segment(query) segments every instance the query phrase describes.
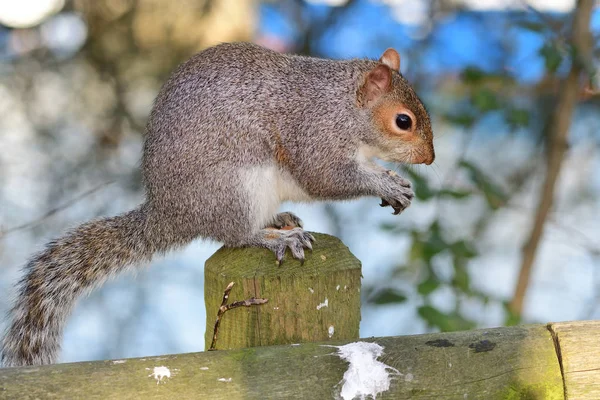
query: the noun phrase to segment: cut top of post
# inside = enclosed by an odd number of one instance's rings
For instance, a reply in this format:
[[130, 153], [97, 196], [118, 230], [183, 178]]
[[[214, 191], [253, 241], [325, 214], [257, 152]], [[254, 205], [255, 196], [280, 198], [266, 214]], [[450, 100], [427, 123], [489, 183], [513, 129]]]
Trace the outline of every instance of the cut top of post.
[[361, 263], [338, 238], [324, 234], [314, 233], [315, 241], [313, 245], [313, 250], [306, 250], [304, 264], [293, 258], [289, 250], [287, 251], [282, 266], [278, 265], [272, 251], [266, 249], [246, 248], [238, 249], [222, 247], [207, 260], [205, 268], [209, 269], [214, 273], [220, 273], [241, 278], [247, 278], [260, 276], [265, 277], [284, 277], [298, 275], [317, 275], [339, 271], [357, 269], [361, 269]]

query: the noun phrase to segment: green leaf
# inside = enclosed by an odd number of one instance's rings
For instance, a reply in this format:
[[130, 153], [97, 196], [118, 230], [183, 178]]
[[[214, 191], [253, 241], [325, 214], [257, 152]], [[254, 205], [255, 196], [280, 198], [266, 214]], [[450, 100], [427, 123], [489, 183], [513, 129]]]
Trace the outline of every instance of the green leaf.
[[392, 288], [386, 288], [377, 292], [376, 292], [374, 296], [369, 300], [370, 303], [377, 304], [382, 305], [380, 304], [401, 303], [407, 301], [407, 296], [400, 292], [396, 289]]
[[508, 195], [498, 186], [482, 171], [475, 165], [469, 162], [463, 160], [459, 164], [460, 167], [466, 169], [469, 173], [470, 179], [481, 191], [484, 195], [489, 206], [494, 210], [496, 210], [508, 201]]
[[435, 277], [434, 276], [430, 276], [429, 278], [422, 282], [417, 286], [417, 289], [418, 293], [424, 296], [428, 296], [429, 295], [433, 292], [439, 287], [441, 282]]
[[445, 117], [449, 122], [454, 124], [464, 126], [465, 128], [469, 128], [473, 126], [474, 125], [476, 121], [476, 117], [470, 114], [466, 113], [460, 113], [462, 114], [445, 115]]
[[468, 320], [456, 313], [445, 314], [431, 306], [427, 305], [418, 308], [418, 313], [420, 317], [426, 321], [429, 326], [437, 327], [442, 331], [446, 331], [467, 330], [472, 329], [477, 325], [472, 321]]
[[369, 286], [363, 285], [361, 289], [361, 295], [368, 299], [369, 298], [371, 297], [372, 293], [376, 292], [375, 291], [375, 287], [371, 286]]
[[483, 112], [487, 112], [495, 110], [500, 107], [500, 103], [495, 93], [489, 89], [483, 88], [479, 90], [472, 94], [471, 101], [476, 108]]
[[476, 84], [481, 82], [485, 78], [486, 74], [485, 72], [478, 68], [473, 66], [468, 66], [463, 70], [461, 74], [461, 78], [465, 83], [470, 84]]
[[424, 259], [423, 258], [424, 247], [423, 242], [422, 242], [417, 238], [413, 238], [413, 242], [410, 250], [409, 257], [410, 261], [415, 261]]
[[460, 240], [450, 245], [450, 249], [454, 256], [468, 259], [476, 257], [478, 254], [471, 244], [463, 240]]
[[505, 111], [505, 118], [508, 124], [513, 127], [525, 127], [529, 126], [530, 120], [530, 113], [528, 110], [516, 108], [510, 108]]
[[449, 244], [445, 240], [442, 235], [441, 229], [438, 220], [436, 220], [429, 226], [429, 235], [427, 239], [424, 243], [423, 255], [428, 262], [437, 254], [443, 251], [448, 248]]
[[398, 265], [397, 265], [393, 268], [391, 273], [390, 278], [400, 278], [407, 279], [405, 278], [407, 274], [412, 274], [410, 266], [405, 264], [400, 264]]
[[397, 224], [393, 223], [381, 223], [380, 226], [381, 230], [386, 231], [395, 231], [398, 226]]
[[431, 306], [427, 306], [422, 306], [418, 308], [418, 313], [421, 318], [426, 321], [429, 326], [439, 327], [441, 329], [442, 326], [448, 326], [448, 316], [436, 309]]
[[407, 169], [406, 172], [409, 176], [413, 184], [413, 189], [416, 197], [421, 200], [425, 201], [431, 199], [435, 194], [434, 190], [432, 190], [428, 183], [427, 179], [420, 174], [410, 169]]
[[503, 305], [506, 313], [506, 317], [504, 325], [507, 326], [513, 326], [517, 325], [521, 323], [521, 317], [510, 309], [510, 303], [505, 301]]
[[448, 246], [448, 245], [442, 236], [439, 225], [436, 219], [425, 232], [423, 235], [417, 232], [413, 232], [412, 237], [412, 245], [409, 256], [411, 261], [423, 261], [428, 264], [435, 255], [445, 250]]
[[484, 306], [488, 305], [490, 302], [490, 297], [487, 295], [483, 294], [479, 292], [480, 293], [476, 293], [476, 295], [481, 301]]
[[459, 289], [466, 294], [470, 293], [470, 277], [466, 268], [462, 267], [455, 268], [455, 273], [452, 282], [453, 286]]
[[451, 197], [457, 199], [464, 199], [470, 196], [473, 193], [470, 191], [465, 191], [449, 189], [443, 189], [439, 191], [438, 192], [438, 196], [443, 197]]
[[516, 24], [521, 27], [527, 30], [535, 32], [542, 32], [546, 30], [547, 26], [544, 24], [539, 22], [529, 21], [518, 21]]
[[554, 74], [560, 65], [562, 61], [563, 57], [559, 49], [555, 43], [547, 43], [539, 50], [539, 54], [544, 58], [545, 64], [546, 69], [549, 73]]
[[396, 233], [407, 233], [411, 231], [411, 228], [404, 226], [403, 225], [396, 222], [392, 223], [381, 223], [379, 226], [382, 231]]

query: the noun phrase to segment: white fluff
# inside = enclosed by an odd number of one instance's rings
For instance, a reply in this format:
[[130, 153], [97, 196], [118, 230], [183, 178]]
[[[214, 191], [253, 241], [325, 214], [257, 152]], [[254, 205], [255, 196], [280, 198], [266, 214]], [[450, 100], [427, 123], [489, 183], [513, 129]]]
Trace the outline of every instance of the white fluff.
[[161, 367], [154, 367], [153, 371], [154, 372], [148, 376], [150, 377], [154, 377], [156, 380], [158, 385], [162, 380], [164, 378], [170, 378], [171, 376], [171, 372], [168, 367], [163, 366], [159, 366]]
[[390, 371], [396, 374], [400, 374], [398, 370], [383, 363], [377, 360], [383, 353], [384, 348], [376, 343], [356, 342], [337, 347], [339, 356], [350, 364], [340, 383], [342, 385], [340, 396], [345, 400], [351, 400], [357, 398], [364, 400], [369, 396], [375, 399], [378, 394], [389, 390], [391, 381]]
[[321, 303], [316, 306], [316, 309], [319, 310], [324, 307], [328, 307], [328, 298], [325, 298], [324, 302]]

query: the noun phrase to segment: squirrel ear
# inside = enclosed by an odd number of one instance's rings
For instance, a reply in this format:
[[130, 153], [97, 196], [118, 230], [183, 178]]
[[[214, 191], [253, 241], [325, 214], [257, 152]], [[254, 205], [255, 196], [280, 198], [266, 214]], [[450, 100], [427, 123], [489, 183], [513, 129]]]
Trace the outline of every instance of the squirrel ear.
[[382, 95], [386, 93], [390, 90], [392, 80], [391, 69], [386, 65], [378, 65], [368, 73], [364, 83], [360, 90], [360, 94], [359, 103], [363, 104], [367, 104], [376, 100]]
[[399, 72], [400, 70], [400, 56], [396, 50], [392, 48], [388, 48], [383, 54], [380, 59], [379, 61], [391, 68], [391, 69]]

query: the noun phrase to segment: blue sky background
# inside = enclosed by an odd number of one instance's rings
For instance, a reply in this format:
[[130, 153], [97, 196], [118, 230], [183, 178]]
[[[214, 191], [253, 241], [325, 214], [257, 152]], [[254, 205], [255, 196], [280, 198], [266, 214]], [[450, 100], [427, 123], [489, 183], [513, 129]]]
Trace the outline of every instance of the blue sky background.
[[[86, 20], [73, 11], [63, 10], [30, 29], [20, 31], [0, 26], [0, 148], [10, 150], [0, 153], [0, 229], [26, 224], [113, 177], [121, 180], [75, 203], [38, 225], [3, 237], [0, 243], [0, 266], [6, 270], [0, 277], [0, 292], [11, 293], [26, 260], [48, 240], [63, 234], [66, 228], [99, 216], [114, 215], [131, 209], [142, 201], [138, 164], [141, 151], [142, 130], [126, 131], [117, 149], [94, 153], [92, 162], [84, 168], [77, 167], [97, 140], [116, 100], [110, 88], [112, 75], [96, 76], [81, 51], [85, 41]], [[374, 198], [328, 204], [286, 204], [281, 208], [299, 214], [308, 230], [338, 235], [363, 264], [363, 286], [400, 288], [409, 297], [404, 303], [381, 306], [362, 305], [361, 337], [421, 333], [429, 329], [415, 311], [423, 300], [414, 291], [419, 275], [400, 280], [390, 277], [394, 267], [406, 261], [410, 243], [408, 235], [381, 231], [382, 223], [425, 228], [438, 213], [444, 213], [446, 229], [456, 236], [478, 241], [480, 256], [468, 265], [474, 287], [497, 298], [511, 299], [523, 245], [530, 228], [539, 183], [542, 177], [541, 151], [535, 129], [522, 130], [520, 136], [509, 132], [498, 113], [475, 126], [467, 158], [490, 174], [499, 185], [514, 168], [533, 160], [538, 171], [512, 205], [495, 214], [488, 230], [475, 239], [469, 228], [475, 216], [487, 209], [480, 197], [461, 202], [416, 201], [399, 217], [380, 207]], [[365, 57], [377, 58], [389, 46], [401, 51], [403, 70], [411, 82], [428, 91], [434, 125], [437, 160], [432, 166], [414, 167], [434, 184], [441, 185], [464, 150], [464, 129], [445, 122], [442, 113], [468, 101], [468, 94], [446, 91], [444, 83], [454, 84], [463, 68], [471, 65], [490, 73], [508, 73], [523, 85], [515, 87], [525, 92], [544, 75], [544, 62], [537, 52], [549, 36], [515, 26], [516, 18], [537, 22], [538, 15], [513, 11], [462, 11], [448, 14], [433, 24], [431, 35], [423, 39], [423, 26], [398, 24], [388, 6], [366, 0], [358, 0], [312, 49], [319, 55], [334, 58]], [[203, 299], [204, 261], [221, 245], [200, 239], [182, 250], [155, 259], [149, 267], [117, 278], [78, 303], [65, 331], [63, 361], [139, 356], [204, 350], [205, 315]], [[600, 237], [600, 208], [597, 201], [582, 201], [582, 192], [593, 199], [600, 191], [598, 144], [591, 140], [600, 130], [597, 109], [585, 115], [580, 109], [572, 127], [570, 146], [558, 189], [556, 209], [541, 246], [525, 310], [528, 323], [599, 317], [597, 299], [600, 292], [598, 260], [579, 246], [579, 237], [559, 228], [569, 226], [591, 238]], [[131, 68], [136, 79], [126, 80], [126, 103], [139, 113], [142, 125], [162, 81], [141, 68]], [[293, 43], [299, 36], [293, 23], [271, 2], [260, 5], [257, 37], [276, 36]], [[500, 303], [481, 304], [465, 301], [463, 312], [483, 327], [503, 325], [506, 315]], [[436, 291], [432, 303], [439, 309], [450, 313], [455, 296], [448, 284]], [[306, 20], [316, 23], [330, 11], [325, 5], [305, 5]], [[33, 39], [43, 57], [23, 44], [21, 54], [11, 49], [15, 39]], [[154, 63], [151, 47], [141, 49], [136, 61]], [[41, 38], [40, 31], [61, 37], [51, 49]], [[437, 262], [441, 272], [451, 277], [451, 259]], [[597, 35], [600, 31], [600, 9], [596, 8], [592, 26]], [[9, 310], [8, 295], [0, 301], [0, 313]], [[465, 180], [456, 179], [456, 188], [469, 187]], [[191, 56], [192, 48], [177, 56]], [[174, 13], [187, 11], [185, 4]], [[511, 103], [522, 99], [508, 98]]]
[[[544, 61], [536, 54], [550, 32], [538, 33], [516, 25], [515, 20], [535, 22], [544, 22], [539, 15], [529, 12], [507, 11], [473, 11], [465, 10], [452, 13], [435, 23], [428, 44], [414, 38], [423, 27], [398, 23], [386, 5], [366, 0], [360, 0], [349, 6], [338, 23], [327, 31], [320, 42], [314, 44], [314, 50], [321, 55], [333, 58], [344, 58], [361, 57], [378, 58], [386, 48], [393, 47], [402, 52], [412, 52], [415, 48], [426, 47], [419, 54], [419, 66], [432, 76], [446, 75], [459, 72], [467, 66], [473, 66], [489, 73], [501, 73], [507, 67], [515, 79], [524, 85], [538, 82], [544, 75]], [[275, 4], [263, 3], [260, 7], [260, 34], [280, 37], [287, 41], [297, 41], [299, 34], [293, 23]], [[307, 19], [314, 21], [322, 20], [330, 8], [322, 4], [308, 4], [305, 8]], [[600, 9], [596, 8], [592, 18], [592, 29], [596, 34], [600, 33]], [[546, 18], [563, 18], [565, 14], [547, 13]]]

